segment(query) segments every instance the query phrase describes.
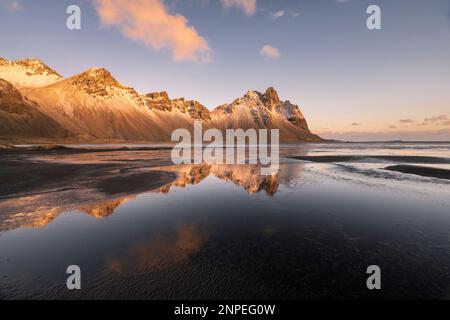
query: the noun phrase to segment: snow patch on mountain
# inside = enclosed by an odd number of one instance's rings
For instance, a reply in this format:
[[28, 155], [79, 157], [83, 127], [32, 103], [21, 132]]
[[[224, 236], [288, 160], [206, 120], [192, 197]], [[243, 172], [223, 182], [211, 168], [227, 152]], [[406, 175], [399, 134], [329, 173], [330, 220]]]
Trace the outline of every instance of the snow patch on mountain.
[[0, 77], [16, 86], [23, 87], [40, 87], [52, 84], [64, 78], [55, 71], [38, 59], [28, 59], [12, 61], [2, 58], [0, 58]]

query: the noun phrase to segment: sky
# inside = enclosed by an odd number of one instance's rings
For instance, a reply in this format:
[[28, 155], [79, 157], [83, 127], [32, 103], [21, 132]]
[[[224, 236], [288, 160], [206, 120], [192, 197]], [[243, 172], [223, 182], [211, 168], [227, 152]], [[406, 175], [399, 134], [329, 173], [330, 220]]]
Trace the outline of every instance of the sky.
[[[450, 0], [232, 0], [0, 0], [0, 56], [8, 59], [39, 58], [63, 76], [71, 76], [92, 67], [105, 67], [121, 82], [141, 92], [167, 91], [171, 97], [184, 97], [197, 100], [210, 109], [233, 100], [251, 89], [262, 91], [271, 86], [276, 88], [281, 98], [299, 105], [313, 131], [326, 138], [354, 140], [450, 140]], [[368, 30], [366, 23], [368, 6], [374, 4], [381, 8], [381, 30]], [[66, 8], [77, 4], [81, 10], [81, 30], [68, 30]]]

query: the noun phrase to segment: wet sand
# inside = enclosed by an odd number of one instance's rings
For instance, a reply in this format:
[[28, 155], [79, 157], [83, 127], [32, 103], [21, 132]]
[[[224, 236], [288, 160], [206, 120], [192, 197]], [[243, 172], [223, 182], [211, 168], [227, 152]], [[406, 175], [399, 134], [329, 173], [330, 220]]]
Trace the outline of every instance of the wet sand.
[[404, 156], [382, 155], [332, 155], [328, 156], [292, 156], [288, 158], [299, 160], [322, 163], [345, 162], [362, 162], [367, 161], [371, 162], [376, 161], [387, 161], [391, 162], [414, 163], [419, 163], [442, 164], [450, 164], [450, 159], [446, 158], [437, 157], [419, 156]]
[[404, 173], [411, 174], [419, 175], [419, 176], [436, 178], [450, 180], [450, 170], [428, 167], [408, 165], [396, 165], [394, 166], [389, 166], [383, 169], [387, 170]]
[[124, 193], [134, 193], [143, 192], [159, 188], [169, 183], [174, 180], [176, 176], [174, 173], [162, 172], [155, 172], [131, 174], [124, 176], [119, 176], [105, 179], [99, 182], [96, 186], [104, 193], [112, 195]]
[[[112, 149], [108, 148], [96, 149], [79, 149], [57, 146], [53, 147], [16, 148], [0, 151], [0, 162], [0, 199], [6, 199], [35, 194], [87, 188], [94, 188], [107, 194], [128, 193], [151, 190], [162, 186], [174, 180], [175, 174], [155, 171], [150, 173], [144, 171], [161, 164], [157, 159], [145, 159], [134, 161], [127, 161], [127, 159], [120, 159], [116, 161], [79, 164], [36, 160], [38, 156], [51, 156], [62, 157], [85, 153], [95, 153], [124, 151], [151, 150], [164, 150], [159, 148], [137, 148], [133, 149], [125, 148]], [[140, 170], [136, 173], [132, 171]]]
[[[448, 157], [450, 148], [417, 145], [414, 150], [393, 150], [384, 144], [380, 150], [371, 145], [361, 151], [361, 144], [338, 150], [335, 145], [281, 146], [283, 156], [339, 154], [333, 159], [360, 159], [365, 162], [347, 164], [361, 171], [348, 171], [343, 163], [311, 163], [282, 160], [278, 176], [260, 176], [258, 169], [247, 165], [171, 165], [169, 152], [160, 148], [140, 150], [99, 147], [102, 151], [50, 146], [28, 150], [0, 152], [1, 195], [0, 205], [0, 298], [11, 299], [231, 299], [446, 299], [450, 298], [449, 201], [448, 181], [391, 172], [383, 169], [394, 164], [405, 165], [410, 161], [441, 161]], [[82, 267], [82, 291], [68, 291], [66, 285], [66, 269], [71, 263]], [[382, 268], [383, 290], [373, 292], [366, 289], [367, 266], [374, 264]], [[390, 156], [390, 161], [375, 159], [360, 152]], [[392, 160], [392, 152], [398, 152], [397, 161]]]
[[146, 148], [108, 148], [102, 147], [98, 149], [69, 148], [62, 146], [45, 146], [43, 147], [22, 147], [0, 151], [0, 220], [0, 232], [21, 227], [29, 227], [44, 226], [58, 218], [61, 213], [73, 210], [85, 212], [96, 217], [108, 215], [109, 211], [113, 212], [114, 208], [137, 194], [148, 192], [154, 192], [176, 180], [177, 176], [175, 172], [159, 170], [157, 167], [172, 164], [165, 154], [164, 148], [152, 147]]

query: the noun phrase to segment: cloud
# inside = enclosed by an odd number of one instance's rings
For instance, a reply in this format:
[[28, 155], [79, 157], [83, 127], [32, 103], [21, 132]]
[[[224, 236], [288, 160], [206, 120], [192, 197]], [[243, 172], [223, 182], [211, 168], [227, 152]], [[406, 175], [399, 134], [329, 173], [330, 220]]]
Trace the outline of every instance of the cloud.
[[280, 57], [280, 53], [278, 49], [270, 45], [264, 45], [260, 51], [260, 54], [264, 56], [265, 58], [270, 59], [277, 59]]
[[434, 116], [429, 118], [425, 118], [424, 121], [425, 122], [435, 123], [436, 122], [444, 122], [450, 119], [448, 117], [447, 115], [441, 115], [439, 116]]
[[285, 15], [285, 11], [284, 10], [280, 10], [271, 14], [271, 18], [275, 20], [280, 18], [284, 16]]
[[2, 2], [1, 7], [5, 9], [10, 12], [17, 12], [23, 9], [23, 7], [20, 1], [16, 0], [12, 1], [6, 1]]
[[394, 125], [392, 125], [388, 127], [390, 128], [388, 129], [395, 129], [398, 127]]
[[275, 12], [262, 8], [259, 11], [267, 13], [269, 19], [276, 20], [283, 17], [289, 17], [294, 19], [300, 16], [300, 13], [295, 11], [283, 10], [279, 10]]
[[354, 126], [360, 126], [360, 123], [357, 123], [355, 122], [350, 125]]
[[241, 9], [245, 15], [250, 16], [254, 15], [256, 13], [257, 7], [257, 0], [220, 0], [223, 6], [223, 7], [228, 8], [235, 7]]
[[415, 122], [411, 119], [400, 119], [399, 122], [402, 123], [412, 123]]
[[167, 48], [171, 51], [173, 59], [177, 61], [209, 62], [210, 58], [211, 50], [206, 40], [200, 36], [194, 27], [189, 25], [187, 20], [183, 15], [177, 14], [171, 14], [168, 9], [164, 4], [162, 0], [94, 0], [94, 5], [103, 25], [109, 27], [117, 27], [125, 37], [144, 44], [149, 47], [157, 51]]
[[434, 116], [427, 118], [425, 118], [423, 122], [422, 121], [421, 126], [450, 126], [450, 120], [449, 116], [445, 115], [440, 115], [438, 116]]

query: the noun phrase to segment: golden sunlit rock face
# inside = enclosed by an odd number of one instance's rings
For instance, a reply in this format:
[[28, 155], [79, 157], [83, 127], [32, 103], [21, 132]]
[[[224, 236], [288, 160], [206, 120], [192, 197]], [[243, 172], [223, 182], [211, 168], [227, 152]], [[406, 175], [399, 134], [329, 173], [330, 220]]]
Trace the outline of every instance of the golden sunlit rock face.
[[221, 105], [212, 111], [212, 120], [209, 127], [221, 129], [224, 133], [228, 128], [254, 129], [280, 129], [280, 141], [321, 141], [321, 138], [311, 133], [306, 120], [298, 106], [293, 104], [289, 101], [281, 101], [275, 88], [270, 87], [263, 93], [252, 90], [248, 91], [244, 96], [235, 100], [229, 104]]
[[165, 111], [169, 112], [176, 111], [189, 115], [193, 119], [198, 120], [202, 120], [206, 121], [211, 120], [211, 114], [209, 110], [204, 106], [198, 102], [194, 100], [187, 100], [183, 98], [170, 99], [167, 92], [161, 92], [148, 93], [144, 97], [146, 105], [149, 109], [153, 109], [161, 111]]
[[[103, 68], [92, 68], [82, 73], [70, 78], [70, 83], [75, 87], [76, 87], [90, 95], [95, 97], [96, 96], [106, 97], [109, 95], [114, 95], [117, 91], [121, 90], [127, 93], [132, 97], [139, 100], [139, 95], [133, 88], [125, 86], [118, 81], [112, 76], [110, 72]], [[137, 103], [142, 102], [136, 101]]]

